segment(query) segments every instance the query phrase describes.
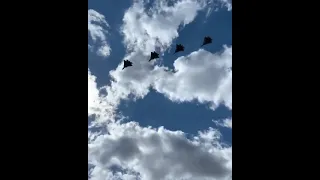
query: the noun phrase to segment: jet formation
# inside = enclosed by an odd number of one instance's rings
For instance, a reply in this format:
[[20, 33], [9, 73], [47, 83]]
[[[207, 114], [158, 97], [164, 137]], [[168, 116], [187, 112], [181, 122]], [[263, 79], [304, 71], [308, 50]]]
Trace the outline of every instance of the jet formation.
[[[202, 47], [204, 46], [212, 43], [212, 38], [210, 36], [206, 36], [205, 38], [204, 36], [203, 42], [201, 46]], [[172, 54], [176, 54], [176, 53], [184, 51], [185, 47], [181, 44], [177, 44], [176, 47], [175, 52]], [[150, 57], [149, 62], [155, 59], [159, 58], [159, 54], [155, 51], [152, 51]], [[132, 62], [128, 60], [124, 60], [124, 64], [122, 70], [128, 67], [133, 66]]]

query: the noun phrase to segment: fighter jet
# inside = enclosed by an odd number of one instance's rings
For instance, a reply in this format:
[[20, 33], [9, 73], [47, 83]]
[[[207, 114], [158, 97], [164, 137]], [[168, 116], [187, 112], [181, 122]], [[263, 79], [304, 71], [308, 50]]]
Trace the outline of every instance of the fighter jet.
[[176, 45], [176, 49], [174, 53], [174, 54], [181, 51], [184, 51], [184, 46], [180, 44], [178, 44]]
[[208, 36], [206, 36], [205, 38], [204, 36], [203, 45], [202, 43], [201, 47], [208, 44], [212, 43], [212, 38]]
[[155, 52], [151, 52], [151, 55], [149, 61], [153, 60], [154, 59], [159, 58], [159, 54], [158, 53], [154, 51]]
[[122, 69], [122, 70], [130, 66], [132, 66], [132, 62], [128, 60], [124, 60], [124, 65]]

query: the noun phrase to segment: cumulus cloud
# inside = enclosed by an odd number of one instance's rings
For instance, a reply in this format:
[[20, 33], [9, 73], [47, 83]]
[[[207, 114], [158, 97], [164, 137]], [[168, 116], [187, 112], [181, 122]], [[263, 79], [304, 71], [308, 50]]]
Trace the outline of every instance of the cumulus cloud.
[[141, 127], [135, 122], [123, 123], [125, 124], [113, 123], [108, 125], [108, 134], [98, 136], [93, 142], [89, 144], [89, 162], [95, 166], [91, 172], [91, 180], [114, 179], [120, 178], [125, 179], [158, 180], [184, 179], [201, 180], [210, 179], [215, 180], [230, 179], [232, 167], [232, 147], [224, 147], [219, 143], [220, 133], [214, 129], [210, 128], [206, 131], [201, 132], [196, 136], [188, 140], [182, 131], [171, 131], [161, 127], [156, 129]]
[[98, 101], [99, 103], [99, 90], [97, 89], [96, 78], [95, 76], [91, 74], [90, 70], [88, 68], [88, 116], [93, 115], [96, 111], [97, 107], [99, 106]]
[[115, 97], [123, 98], [128, 97], [129, 94], [133, 94], [137, 98], [143, 98], [149, 91], [150, 87], [163, 94], [171, 100], [180, 102], [197, 100], [202, 103], [211, 103], [212, 110], [221, 104], [223, 104], [232, 109], [232, 72], [228, 70], [232, 65], [232, 47], [225, 47], [224, 51], [213, 54], [202, 49], [194, 52], [187, 56], [179, 57], [174, 63], [174, 68], [175, 74], [171, 71], [166, 71], [166, 67], [153, 66], [146, 60], [144, 61], [140, 59], [148, 59], [140, 52], [134, 52], [125, 58], [127, 58], [134, 62], [135, 67], [121, 71], [121, 65], [115, 70], [109, 72], [113, 80], [111, 89], [114, 88], [113, 92], [118, 96], [112, 95], [113, 99]]
[[166, 95], [170, 99], [174, 101], [191, 101], [196, 99], [200, 102], [210, 102], [213, 109], [222, 103], [231, 109], [232, 109], [232, 72], [227, 69], [232, 66], [232, 47], [225, 47], [224, 51], [220, 55], [219, 53], [213, 54], [207, 51], [201, 49], [186, 56], [179, 57], [174, 63], [174, 66], [176, 73], [167, 73], [166, 76], [155, 81], [154, 87], [157, 91]]
[[[149, 10], [145, 9], [145, 4], [143, 1], [139, 1], [133, 4], [133, 6], [128, 9], [125, 14], [123, 20], [122, 32], [124, 36], [124, 43], [129, 50], [147, 52], [154, 51], [156, 46], [162, 51], [163, 51], [170, 46], [174, 38], [178, 37], [178, 29], [180, 25], [184, 26], [192, 22], [196, 16], [199, 10], [204, 9], [207, 2], [207, 0], [202, 0], [198, 1], [194, 0], [184, 0], [180, 1], [176, 1], [171, 7], [167, 1], [156, 1], [153, 7]], [[144, 55], [150, 55], [148, 53]]]
[[[104, 57], [109, 56], [111, 52], [111, 49], [108, 43], [107, 44], [106, 36], [108, 33], [106, 29], [107, 28], [109, 28], [109, 24], [106, 21], [104, 16], [96, 11], [92, 9], [89, 9], [88, 12], [88, 31], [93, 42], [98, 48], [96, 50], [97, 54]], [[88, 48], [89, 50], [93, 50], [94, 49], [92, 45], [88, 45]]]
[[136, 1], [125, 13], [123, 20], [123, 25], [120, 32], [124, 35], [124, 45], [131, 51], [138, 51], [149, 52], [154, 51], [156, 47], [163, 52], [171, 45], [173, 39], [177, 38], [179, 27], [187, 25], [193, 21], [197, 15], [199, 11], [207, 9], [209, 13], [212, 8], [210, 7], [220, 4], [229, 8], [231, 8], [231, 4], [230, 0], [192, 0], [168, 1], [165, 0], [155, 1], [151, 9], [146, 9], [145, 6], [148, 1], [144, 1]]
[[118, 115], [115, 114], [117, 106], [118, 106], [119, 102], [118, 102], [120, 98], [114, 97], [118, 99], [115, 100], [111, 98], [113, 94], [117, 91], [112, 91], [110, 87], [108, 87], [109, 96], [106, 96], [101, 93], [101, 89], [98, 89], [96, 81], [96, 76], [93, 75], [89, 69], [88, 70], [88, 116], [96, 115], [94, 117], [95, 122], [92, 122], [91, 126], [95, 126], [98, 124], [106, 122], [113, 121], [117, 118], [121, 120], [122, 116]]

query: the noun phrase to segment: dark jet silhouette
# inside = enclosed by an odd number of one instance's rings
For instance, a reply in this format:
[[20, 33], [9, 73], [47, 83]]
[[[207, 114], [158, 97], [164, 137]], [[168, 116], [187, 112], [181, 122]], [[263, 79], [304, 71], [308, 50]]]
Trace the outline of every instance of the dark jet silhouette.
[[159, 58], [159, 54], [158, 53], [154, 51], [155, 52], [151, 52], [151, 55], [149, 61], [153, 60], [154, 59]]
[[132, 62], [128, 60], [124, 60], [124, 65], [122, 69], [122, 70], [130, 66], [132, 66]]
[[212, 43], [212, 38], [208, 36], [206, 36], [205, 38], [204, 36], [203, 45], [202, 43], [201, 47], [208, 44]]
[[180, 44], [178, 44], [176, 45], [176, 49], [174, 53], [174, 54], [181, 51], [184, 51], [184, 46]]

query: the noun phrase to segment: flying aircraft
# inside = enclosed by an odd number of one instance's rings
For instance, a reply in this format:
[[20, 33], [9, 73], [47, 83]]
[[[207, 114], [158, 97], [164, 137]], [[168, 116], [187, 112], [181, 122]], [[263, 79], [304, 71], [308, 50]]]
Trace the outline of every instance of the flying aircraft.
[[176, 49], [174, 53], [174, 54], [181, 51], [184, 51], [184, 46], [180, 44], [178, 44], [176, 45]]
[[149, 61], [153, 60], [154, 59], [159, 58], [159, 54], [158, 53], [154, 51], [155, 52], [151, 52], [151, 55]]
[[124, 60], [124, 65], [122, 69], [122, 70], [130, 66], [132, 66], [132, 62], [128, 60]]
[[201, 47], [208, 44], [212, 43], [212, 38], [208, 36], [206, 36], [205, 38], [204, 36], [203, 45], [202, 43]]

